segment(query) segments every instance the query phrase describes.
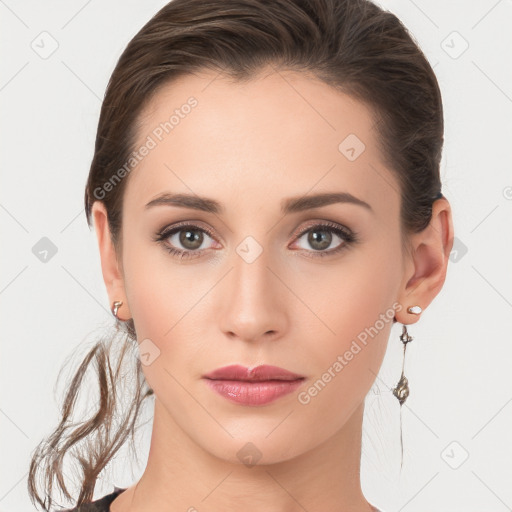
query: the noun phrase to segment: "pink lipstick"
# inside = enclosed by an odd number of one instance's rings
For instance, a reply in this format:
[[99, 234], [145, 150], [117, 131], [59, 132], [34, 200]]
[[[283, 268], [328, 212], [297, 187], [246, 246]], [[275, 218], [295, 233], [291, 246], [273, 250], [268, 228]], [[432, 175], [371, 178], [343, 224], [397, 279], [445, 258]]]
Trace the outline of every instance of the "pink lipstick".
[[230, 365], [213, 371], [203, 376], [209, 387], [227, 399], [238, 404], [252, 406], [266, 405], [295, 390], [301, 385], [305, 377], [276, 366], [262, 365], [251, 369], [240, 365]]

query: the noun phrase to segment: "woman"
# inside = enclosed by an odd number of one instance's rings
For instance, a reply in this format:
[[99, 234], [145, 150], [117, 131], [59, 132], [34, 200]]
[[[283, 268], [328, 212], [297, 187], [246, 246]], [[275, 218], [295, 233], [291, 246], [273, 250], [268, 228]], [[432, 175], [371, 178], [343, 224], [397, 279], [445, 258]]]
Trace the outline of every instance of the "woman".
[[[50, 510], [54, 479], [69, 500], [63, 457], [72, 451], [79, 461], [81, 488], [74, 510], [110, 510], [114, 512], [188, 510], [321, 510], [379, 511], [363, 496], [359, 477], [364, 400], [380, 368], [393, 322], [401, 323], [403, 348], [412, 339], [407, 331], [443, 287], [453, 235], [450, 205], [441, 193], [439, 169], [443, 140], [442, 98], [431, 66], [397, 17], [365, 0], [215, 0], [173, 0], [156, 14], [129, 43], [112, 74], [103, 103], [85, 198], [87, 221], [96, 231], [104, 280], [120, 336], [99, 341], [84, 359], [66, 396], [61, 424], [37, 449], [30, 468], [29, 485], [32, 500]], [[150, 454], [140, 481], [91, 503], [96, 479], [134, 429], [141, 405], [149, 397], [155, 398]], [[97, 371], [101, 398], [97, 410], [77, 426], [69, 422], [88, 367]], [[409, 394], [404, 369], [393, 391], [401, 406]], [[126, 380], [125, 367], [135, 376], [136, 388], [132, 396], [117, 387]], [[37, 470], [44, 473], [44, 493], [37, 491]], [[129, 405], [123, 409], [118, 403], [129, 396]]]

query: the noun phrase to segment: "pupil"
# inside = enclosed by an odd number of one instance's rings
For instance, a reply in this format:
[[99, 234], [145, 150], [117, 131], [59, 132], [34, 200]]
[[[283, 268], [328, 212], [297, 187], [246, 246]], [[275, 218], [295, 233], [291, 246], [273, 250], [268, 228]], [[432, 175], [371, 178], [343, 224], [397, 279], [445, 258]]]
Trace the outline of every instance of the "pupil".
[[325, 250], [330, 245], [332, 237], [331, 233], [327, 231], [315, 231], [311, 232], [310, 231], [309, 242], [311, 246], [319, 250]]
[[180, 237], [180, 243], [186, 247], [190, 249], [196, 249], [201, 246], [202, 242], [202, 234], [196, 231], [188, 230], [186, 231], [182, 231]]

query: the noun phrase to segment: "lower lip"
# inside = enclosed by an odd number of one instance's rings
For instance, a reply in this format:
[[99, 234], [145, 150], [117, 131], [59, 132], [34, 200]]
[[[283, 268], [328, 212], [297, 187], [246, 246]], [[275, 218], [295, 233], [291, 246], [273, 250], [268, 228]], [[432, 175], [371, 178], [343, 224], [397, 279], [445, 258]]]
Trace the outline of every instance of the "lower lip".
[[205, 379], [209, 387], [225, 398], [238, 404], [253, 406], [264, 405], [272, 402], [283, 396], [288, 394], [300, 387], [304, 379], [300, 379], [291, 381], [273, 380], [256, 382], [227, 380], [221, 380]]

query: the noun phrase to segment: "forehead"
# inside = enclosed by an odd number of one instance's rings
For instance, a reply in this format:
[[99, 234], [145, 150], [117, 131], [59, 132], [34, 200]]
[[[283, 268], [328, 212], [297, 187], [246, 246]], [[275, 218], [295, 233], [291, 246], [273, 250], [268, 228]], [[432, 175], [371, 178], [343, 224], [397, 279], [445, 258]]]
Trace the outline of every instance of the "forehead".
[[265, 198], [302, 195], [313, 189], [318, 192], [342, 190], [371, 201], [397, 192], [397, 186], [389, 170], [385, 169], [377, 145], [377, 136], [371, 111], [366, 105], [310, 76], [298, 72], [270, 70], [246, 82], [237, 82], [213, 72], [184, 76], [160, 89], [148, 104], [139, 119], [138, 139], [135, 148], [148, 147], [130, 175], [126, 191], [126, 200], [141, 208], [158, 193], [169, 191], [219, 197], [235, 201], [237, 207], [242, 207], [251, 192]]

